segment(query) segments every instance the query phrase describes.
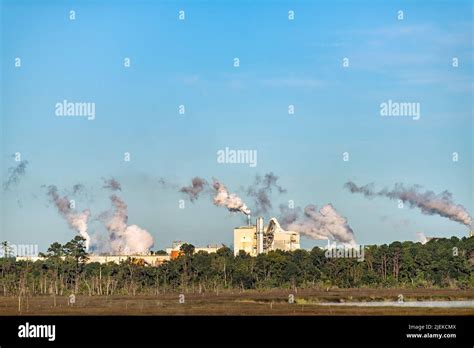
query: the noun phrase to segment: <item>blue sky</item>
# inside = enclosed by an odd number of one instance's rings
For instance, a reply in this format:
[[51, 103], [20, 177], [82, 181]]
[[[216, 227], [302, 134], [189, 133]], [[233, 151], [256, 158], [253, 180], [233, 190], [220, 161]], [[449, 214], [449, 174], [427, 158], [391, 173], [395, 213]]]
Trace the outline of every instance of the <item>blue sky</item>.
[[[56, 184], [63, 191], [80, 182], [88, 188], [90, 200], [78, 200], [79, 209], [90, 208], [94, 216], [109, 208], [108, 193], [102, 189], [101, 177], [115, 176], [123, 185], [121, 195], [129, 206], [129, 221], [146, 229], [155, 236], [155, 249], [162, 249], [178, 238], [200, 245], [211, 243], [231, 243], [233, 226], [241, 224], [241, 218], [213, 205], [206, 198], [179, 210], [180, 193], [161, 189], [156, 180], [161, 176], [184, 185], [194, 176], [219, 177], [233, 192], [252, 183], [254, 175], [274, 171], [288, 193], [273, 197], [274, 208], [293, 199], [298, 206], [332, 204], [348, 221], [359, 243], [385, 243], [395, 240], [414, 240], [416, 232], [439, 236], [466, 235], [466, 227], [441, 217], [424, 215], [415, 209], [398, 209], [396, 202], [382, 199], [367, 200], [342, 189], [348, 179], [362, 185], [373, 181], [380, 189], [400, 181], [408, 185], [418, 184], [435, 192], [452, 191], [455, 201], [473, 212], [472, 78], [473, 74], [472, 1], [399, 1], [40, 1], [1, 1], [1, 151], [2, 183], [14, 162], [10, 155], [18, 151], [29, 164], [25, 175], [15, 187], [1, 193], [1, 239], [14, 243], [37, 244], [44, 250], [52, 241], [68, 241], [74, 234], [49, 203], [42, 185]], [[63, 100], [96, 102], [96, 120], [55, 117], [55, 104]], [[420, 102], [421, 119], [380, 117], [379, 105], [386, 100]], [[258, 166], [221, 164], [216, 162], [216, 152], [224, 147], [258, 150]], [[93, 223], [90, 232], [103, 233], [101, 224]], [[186, 21], [178, 21], [178, 10], [186, 10]], [[123, 152], [131, 152], [132, 162], [124, 163]], [[288, 104], [295, 105], [296, 115], [287, 115]], [[123, 58], [131, 58], [131, 68], [123, 68]], [[177, 114], [180, 103], [186, 106], [186, 115]], [[21, 57], [22, 68], [14, 68], [15, 57]], [[341, 67], [344, 56], [351, 60], [348, 68]], [[76, 10], [76, 21], [69, 20], [69, 10]], [[288, 21], [288, 10], [295, 10], [295, 20]], [[404, 10], [404, 21], [397, 20], [397, 10]], [[452, 68], [452, 57], [459, 57], [459, 67]], [[348, 163], [341, 160], [345, 150], [351, 155]], [[233, 68], [234, 56], [240, 58], [240, 68]], [[459, 162], [451, 161], [453, 151], [459, 153]], [[305, 248], [322, 243], [305, 240]]]

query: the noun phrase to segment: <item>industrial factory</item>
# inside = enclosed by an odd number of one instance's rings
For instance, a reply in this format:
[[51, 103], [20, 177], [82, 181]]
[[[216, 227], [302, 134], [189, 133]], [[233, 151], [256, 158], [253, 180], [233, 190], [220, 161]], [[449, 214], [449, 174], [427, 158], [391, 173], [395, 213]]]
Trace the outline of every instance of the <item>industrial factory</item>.
[[297, 232], [283, 230], [278, 222], [276, 218], [271, 218], [267, 226], [264, 226], [264, 219], [260, 217], [256, 219], [256, 224], [251, 226], [250, 217], [248, 225], [235, 228], [234, 231], [234, 254], [236, 255], [242, 250], [252, 256], [257, 256], [258, 254], [267, 253], [268, 251], [275, 250], [292, 251], [300, 249], [300, 234]]
[[[166, 248], [166, 252], [167, 254], [171, 260], [175, 259], [180, 255], [182, 254], [181, 247], [185, 242], [181, 241], [173, 241], [172, 246], [171, 248]], [[222, 245], [208, 245], [205, 247], [195, 247], [194, 249], [194, 253], [197, 253], [201, 251], [209, 253], [215, 253], [220, 248], [224, 246]]]
[[[166, 249], [166, 254], [156, 254], [152, 253], [142, 254], [124, 254], [120, 255], [102, 254], [89, 254], [86, 263], [98, 263], [102, 264], [111, 262], [119, 264], [130, 259], [134, 263], [140, 265], [155, 266], [159, 266], [165, 262], [175, 259], [182, 255], [181, 246], [186, 242], [180, 241], [173, 241], [172, 247]], [[223, 245], [208, 245], [205, 247], [194, 247], [194, 253], [202, 252], [215, 253]], [[33, 262], [44, 259], [42, 256], [17, 256], [16, 261], [31, 261]]]
[[[169, 261], [172, 257], [169, 255], [155, 255], [149, 254], [127, 255], [107, 255], [89, 254], [88, 258], [86, 263], [97, 263], [104, 264], [112, 262], [118, 264], [125, 261], [130, 260], [135, 264], [139, 265], [154, 266], [154, 267], [159, 266], [165, 262]], [[39, 256], [17, 256], [15, 261], [27, 261], [34, 262], [42, 260], [45, 260], [45, 257]], [[64, 260], [65, 258], [64, 256], [60, 257]]]
[[[181, 241], [173, 241], [172, 247], [166, 249], [166, 255], [153, 254], [121, 255], [95, 255], [93, 254], [89, 255], [88, 263], [96, 262], [101, 263], [106, 263], [110, 262], [119, 263], [128, 259], [130, 259], [134, 262], [138, 264], [152, 266], [159, 266], [165, 262], [171, 260], [178, 258], [182, 254], [181, 247], [185, 242]], [[213, 253], [217, 252], [218, 249], [222, 247], [222, 245], [208, 245], [205, 247], [194, 247], [194, 253], [202, 252]]]
[[[263, 217], [258, 217], [254, 225], [251, 224], [250, 216], [249, 216], [247, 225], [234, 228], [234, 254], [236, 255], [242, 250], [251, 256], [255, 256], [273, 250], [293, 251], [300, 248], [300, 234], [297, 232], [283, 230], [278, 222], [276, 218], [271, 218], [265, 227]], [[118, 263], [129, 260], [140, 265], [159, 266], [165, 262], [178, 258], [182, 253], [181, 247], [186, 242], [180, 241], [174, 241], [171, 247], [166, 249], [166, 254], [155, 254], [151, 252], [142, 254], [124, 254], [120, 255], [108, 254], [89, 254], [87, 263], [98, 263], [102, 264], [111, 262]], [[214, 253], [224, 245], [208, 245], [205, 247], [194, 247], [194, 253], [203, 252]], [[18, 256], [15, 260], [22, 261], [35, 261], [44, 259], [43, 257], [37, 256]]]

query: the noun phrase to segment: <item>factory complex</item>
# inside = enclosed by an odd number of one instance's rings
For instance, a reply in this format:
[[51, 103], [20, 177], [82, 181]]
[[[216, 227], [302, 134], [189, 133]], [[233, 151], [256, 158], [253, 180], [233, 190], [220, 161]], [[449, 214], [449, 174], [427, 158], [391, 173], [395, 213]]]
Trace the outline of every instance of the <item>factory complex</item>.
[[237, 255], [241, 250], [252, 256], [256, 256], [259, 254], [266, 253], [272, 250], [277, 250], [292, 251], [300, 249], [300, 235], [298, 232], [286, 231], [282, 229], [276, 218], [271, 218], [267, 226], [264, 225], [264, 218], [258, 217], [255, 225], [248, 224], [247, 226], [238, 227], [234, 229], [234, 255]]
[[[291, 251], [300, 249], [300, 234], [296, 232], [286, 231], [282, 229], [276, 218], [271, 218], [265, 227], [263, 217], [257, 217], [255, 225], [251, 225], [250, 216], [248, 220], [248, 225], [237, 227], [233, 230], [234, 255], [238, 255], [242, 251], [252, 256], [256, 256], [263, 253], [273, 250], [278, 250]], [[100, 254], [91, 253], [88, 257], [87, 263], [98, 263], [102, 264], [111, 262], [119, 264], [119, 263], [130, 259], [136, 264], [152, 266], [159, 266], [165, 262], [178, 258], [182, 253], [181, 246], [186, 243], [182, 241], [174, 241], [171, 248], [166, 248], [166, 254], [158, 254], [152, 253], [132, 255], [124, 254], [120, 255]], [[203, 252], [214, 253], [224, 245], [209, 245], [205, 247], [194, 247], [194, 253]], [[21, 261], [35, 261], [43, 259], [41, 256], [20, 256], [15, 259]]]

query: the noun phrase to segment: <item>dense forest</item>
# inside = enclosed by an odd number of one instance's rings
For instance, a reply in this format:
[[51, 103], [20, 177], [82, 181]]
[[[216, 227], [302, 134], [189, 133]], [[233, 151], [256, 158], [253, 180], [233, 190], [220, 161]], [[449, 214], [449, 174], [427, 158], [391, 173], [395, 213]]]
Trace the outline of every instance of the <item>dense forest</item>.
[[217, 253], [194, 252], [194, 248], [190, 243], [182, 246], [182, 255], [158, 267], [147, 266], [130, 259], [119, 264], [87, 263], [88, 255], [85, 250], [84, 241], [80, 236], [65, 244], [53, 243], [43, 255], [46, 259], [35, 261], [17, 261], [8, 255], [0, 259], [0, 294], [4, 296], [43, 295], [68, 295], [72, 293], [88, 295], [121, 295], [156, 294], [173, 291], [188, 292], [213, 292], [227, 289], [242, 290], [247, 289], [357, 287], [431, 287], [474, 288], [473, 264], [474, 258], [474, 238], [456, 238], [432, 240], [425, 244], [410, 242], [394, 242], [389, 245], [366, 246], [364, 262], [359, 262], [355, 259], [341, 258], [326, 258], [324, 250], [316, 247], [310, 251], [298, 250], [293, 252], [273, 251], [253, 258], [242, 252], [234, 257], [232, 250], [226, 247], [219, 249]]

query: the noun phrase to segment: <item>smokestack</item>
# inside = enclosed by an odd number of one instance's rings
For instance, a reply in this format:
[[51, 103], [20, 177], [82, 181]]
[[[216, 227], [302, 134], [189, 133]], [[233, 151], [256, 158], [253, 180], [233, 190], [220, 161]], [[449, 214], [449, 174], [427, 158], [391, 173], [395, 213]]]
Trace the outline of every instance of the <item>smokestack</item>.
[[250, 228], [251, 224], [251, 215], [249, 215], [251, 214], [247, 215], [248, 225]]
[[257, 247], [257, 255], [260, 254], [262, 254], [264, 250], [263, 247], [263, 242], [264, 226], [264, 222], [263, 217], [258, 217], [256, 221], [256, 227]]

